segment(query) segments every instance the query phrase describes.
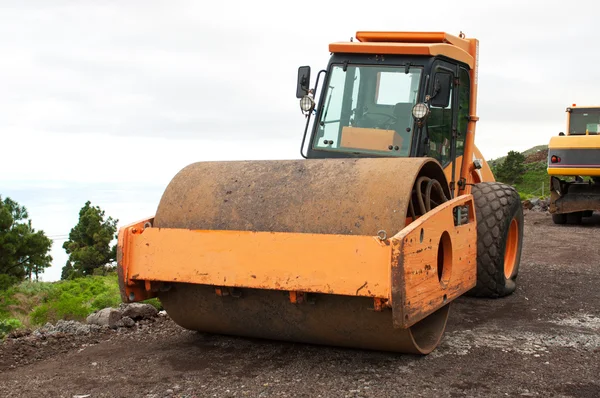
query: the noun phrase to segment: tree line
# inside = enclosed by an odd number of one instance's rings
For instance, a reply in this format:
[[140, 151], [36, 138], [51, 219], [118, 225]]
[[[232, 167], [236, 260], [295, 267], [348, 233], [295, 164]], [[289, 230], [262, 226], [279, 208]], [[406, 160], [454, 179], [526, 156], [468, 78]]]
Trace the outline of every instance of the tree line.
[[524, 162], [525, 162], [525, 154], [512, 150], [508, 152], [508, 153], [504, 161], [498, 165], [493, 162], [490, 162], [491, 169], [497, 180], [511, 185], [514, 184], [520, 183], [526, 170]]
[[[43, 231], [34, 229], [26, 208], [9, 197], [3, 199], [0, 195], [0, 291], [24, 280], [37, 280], [40, 274], [46, 269], [52, 265], [53, 257], [49, 254], [54, 241]], [[80, 210], [78, 223], [71, 229], [67, 240], [63, 243], [62, 247], [68, 255], [68, 259], [62, 270], [61, 279], [71, 279], [99, 273], [104, 274], [114, 269], [116, 265], [116, 243], [113, 243], [116, 238], [118, 220], [106, 216], [105, 211], [98, 206], [93, 206], [88, 200]]]

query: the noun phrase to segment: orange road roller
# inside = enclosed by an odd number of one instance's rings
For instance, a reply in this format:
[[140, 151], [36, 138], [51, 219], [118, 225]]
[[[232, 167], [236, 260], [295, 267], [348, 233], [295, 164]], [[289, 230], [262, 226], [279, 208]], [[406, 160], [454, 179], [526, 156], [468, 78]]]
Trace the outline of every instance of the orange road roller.
[[328, 68], [319, 71], [311, 88], [311, 67], [301, 66], [298, 71], [296, 95], [307, 123], [300, 148], [302, 158], [290, 160], [202, 161], [184, 167], [168, 184], [153, 217], [121, 227], [118, 236], [118, 275], [123, 302], [134, 302], [158, 297], [169, 316], [183, 328], [209, 333], [425, 355], [435, 349], [443, 336], [451, 302], [461, 295], [496, 298], [514, 293], [523, 242], [523, 215], [518, 193], [512, 187], [497, 182], [474, 142], [476, 124], [478, 40], [439, 32], [358, 31], [351, 41], [330, 43]]

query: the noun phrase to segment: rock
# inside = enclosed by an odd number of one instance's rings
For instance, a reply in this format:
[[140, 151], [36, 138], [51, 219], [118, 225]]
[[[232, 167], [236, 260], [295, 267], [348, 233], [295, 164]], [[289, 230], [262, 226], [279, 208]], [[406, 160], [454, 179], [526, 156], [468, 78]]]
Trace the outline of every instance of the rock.
[[127, 316], [124, 317], [116, 323], [116, 326], [119, 327], [124, 327], [129, 328], [134, 326], [135, 325], [135, 321], [131, 318]]
[[30, 333], [33, 337], [43, 339], [47, 336], [54, 336], [60, 338], [70, 334], [75, 335], [88, 335], [91, 333], [100, 331], [103, 327], [96, 324], [85, 324], [71, 320], [67, 321], [63, 320], [58, 320], [56, 325], [46, 324], [41, 328]]
[[31, 330], [26, 328], [27, 329], [17, 329], [11, 332], [8, 336], [8, 338], [15, 339], [17, 339], [23, 337], [28, 336], [32, 334], [32, 332]]
[[534, 212], [547, 212], [549, 207], [549, 199], [531, 198], [533, 199], [522, 201], [522, 205], [524, 210], [528, 210]]
[[134, 320], [150, 319], [156, 317], [159, 311], [153, 306], [149, 304], [137, 303], [130, 303], [124, 306], [122, 314]]
[[87, 317], [86, 322], [91, 325], [107, 326], [113, 329], [117, 329], [117, 323], [123, 318], [123, 314], [120, 310], [113, 308], [105, 308], [92, 314]]
[[79, 334], [89, 332], [89, 328], [87, 331], [83, 331], [81, 327], [83, 325], [78, 322], [72, 321], [58, 320], [52, 332], [70, 333], [75, 334]]
[[42, 333], [47, 333], [53, 330], [54, 328], [54, 326], [49, 322], [48, 322], [38, 330]]

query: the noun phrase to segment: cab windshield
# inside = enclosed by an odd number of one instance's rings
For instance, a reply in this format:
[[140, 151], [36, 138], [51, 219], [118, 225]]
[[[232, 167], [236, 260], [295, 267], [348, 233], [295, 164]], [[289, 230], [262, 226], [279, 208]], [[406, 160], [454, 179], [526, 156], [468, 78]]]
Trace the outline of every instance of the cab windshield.
[[412, 115], [412, 109], [417, 99], [422, 69], [417, 67], [405, 68], [406, 67], [374, 66], [333, 65], [325, 94], [322, 112], [318, 121], [317, 132], [312, 146], [316, 149], [393, 156], [409, 156], [413, 132], [414, 121]]
[[580, 109], [575, 108], [571, 110], [569, 121], [569, 135], [585, 135], [586, 133], [591, 134], [600, 134], [600, 108]]

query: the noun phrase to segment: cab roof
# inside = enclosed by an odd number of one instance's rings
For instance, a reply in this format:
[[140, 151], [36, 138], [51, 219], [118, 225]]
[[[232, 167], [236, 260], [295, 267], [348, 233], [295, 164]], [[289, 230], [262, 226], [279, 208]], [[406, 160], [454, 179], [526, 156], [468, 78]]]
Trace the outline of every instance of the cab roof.
[[567, 110], [572, 109], [600, 109], [600, 105], [587, 105], [579, 106], [576, 104], [572, 104], [572, 106], [567, 107]]
[[330, 43], [329, 50], [333, 53], [353, 53], [387, 55], [421, 55], [432, 56], [441, 55], [467, 64], [470, 68], [474, 68], [475, 60], [472, 54], [472, 40], [459, 37], [443, 32], [401, 32], [379, 31], [357, 31], [356, 36], [358, 42], [338, 42]]

